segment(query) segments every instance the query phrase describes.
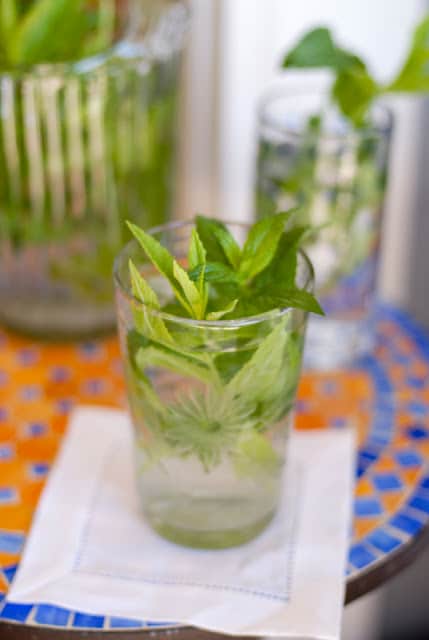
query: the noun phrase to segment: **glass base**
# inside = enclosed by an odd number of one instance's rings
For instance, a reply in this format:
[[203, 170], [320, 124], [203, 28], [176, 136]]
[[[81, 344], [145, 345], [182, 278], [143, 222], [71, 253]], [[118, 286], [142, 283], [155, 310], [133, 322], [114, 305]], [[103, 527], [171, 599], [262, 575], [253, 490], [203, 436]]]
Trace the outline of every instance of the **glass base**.
[[308, 323], [304, 354], [304, 369], [324, 370], [344, 368], [351, 366], [361, 357], [373, 351], [375, 344], [374, 322], [369, 318], [356, 320], [340, 319], [329, 317], [322, 318], [311, 317]]
[[274, 516], [278, 503], [282, 473], [280, 469], [267, 474], [238, 475], [229, 460], [223, 461], [210, 471], [205, 471], [199, 460], [190, 457], [185, 459], [171, 457], [159, 463], [146, 467], [144, 471], [137, 474], [138, 487], [144, 516], [150, 526], [162, 536], [175, 543], [195, 548], [218, 549], [236, 546], [247, 542], [261, 533]]
[[8, 329], [26, 336], [46, 341], [64, 341], [95, 338], [114, 332], [116, 327], [116, 319], [113, 305], [87, 306], [76, 302], [71, 305], [59, 302], [58, 304], [49, 304], [45, 302], [38, 303], [34, 301], [30, 304], [26, 301], [13, 301], [7, 298], [3, 302], [0, 312], [0, 323]]
[[[261, 519], [249, 525], [237, 528], [222, 528], [210, 530], [206, 530], [180, 527], [169, 523], [149, 518], [149, 523], [156, 532], [166, 539], [174, 543], [188, 547], [206, 549], [222, 549], [241, 545], [248, 542], [260, 534], [268, 525], [274, 517], [274, 510]], [[219, 514], [221, 515], [225, 505], [210, 505], [211, 510], [220, 509]]]

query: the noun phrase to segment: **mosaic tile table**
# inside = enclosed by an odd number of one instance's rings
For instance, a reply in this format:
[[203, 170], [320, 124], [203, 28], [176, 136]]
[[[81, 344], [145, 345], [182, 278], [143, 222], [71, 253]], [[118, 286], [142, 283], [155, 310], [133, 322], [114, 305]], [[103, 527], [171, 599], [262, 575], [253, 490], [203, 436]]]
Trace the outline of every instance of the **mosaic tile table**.
[[[351, 423], [356, 425], [359, 435], [354, 527], [347, 570], [347, 600], [350, 601], [386, 580], [413, 559], [429, 535], [429, 339], [403, 312], [384, 306], [380, 311], [378, 325], [378, 345], [375, 355], [364, 360], [352, 371], [305, 375], [300, 387], [296, 425], [300, 429], [331, 427], [340, 428]], [[160, 632], [159, 626], [146, 622], [87, 615], [46, 605], [32, 606], [15, 606], [5, 603], [4, 597], [16, 570], [35, 506], [66, 427], [68, 413], [76, 403], [116, 406], [123, 404], [124, 396], [118, 347], [114, 339], [96, 343], [62, 346], [45, 346], [0, 333], [0, 602], [0, 637], [5, 629], [14, 629], [16, 638], [30, 637], [18, 631], [32, 628], [31, 638], [61, 637], [60, 630], [67, 630], [76, 637], [85, 630], [113, 631], [140, 630]], [[48, 627], [56, 628], [51, 637]]]

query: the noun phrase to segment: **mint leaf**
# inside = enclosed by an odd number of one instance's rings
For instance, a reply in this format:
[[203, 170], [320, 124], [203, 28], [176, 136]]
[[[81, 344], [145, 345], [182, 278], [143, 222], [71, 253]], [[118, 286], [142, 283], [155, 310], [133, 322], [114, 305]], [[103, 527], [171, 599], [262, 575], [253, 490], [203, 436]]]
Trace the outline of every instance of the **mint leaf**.
[[337, 62], [337, 50], [335, 46], [329, 29], [322, 27], [318, 27], [304, 35], [304, 36], [284, 58], [282, 65], [284, 69], [289, 67], [300, 68], [311, 68], [332, 67], [336, 68]]
[[225, 397], [233, 399], [240, 398], [241, 404], [252, 408], [252, 417], [255, 421], [255, 427], [266, 428], [268, 424], [273, 424], [278, 421], [289, 407], [285, 405], [284, 396], [287, 389], [296, 387], [297, 372], [285, 370], [285, 350], [289, 341], [292, 340], [291, 334], [286, 331], [286, 319], [281, 319], [277, 325], [261, 342], [252, 356], [225, 387]]
[[204, 273], [205, 282], [214, 283], [234, 284], [238, 283], [238, 277], [236, 273], [233, 269], [222, 263], [209, 262], [205, 265], [198, 265], [196, 268], [189, 272], [189, 277], [194, 281], [198, 281], [202, 273]]
[[410, 50], [403, 66], [397, 76], [386, 90], [393, 92], [429, 92], [429, 16], [424, 18], [415, 30], [412, 41]]
[[152, 236], [144, 231], [136, 225], [130, 222], [126, 222], [128, 227], [145, 252], [148, 257], [160, 273], [166, 277], [170, 284], [176, 297], [182, 305], [192, 316], [194, 312], [192, 305], [188, 303], [186, 296], [182, 288], [177, 286], [178, 284], [175, 273], [175, 261], [169, 252]]
[[322, 26], [307, 33], [285, 57], [283, 61], [283, 68], [327, 68], [334, 72], [335, 78], [332, 93], [332, 98], [338, 105], [342, 113], [357, 126], [363, 125], [370, 105], [380, 92], [380, 88], [376, 81], [371, 77], [364, 62], [352, 52], [338, 46], [335, 42], [329, 29]]
[[215, 226], [214, 231], [215, 236], [225, 255], [231, 266], [235, 269], [237, 269], [240, 263], [241, 257], [241, 249], [229, 231], [222, 223]]
[[284, 212], [271, 217], [265, 218], [256, 223], [250, 230], [245, 244], [243, 250], [241, 263], [239, 269], [239, 274], [242, 279], [246, 281], [250, 280], [266, 268], [275, 255], [280, 238], [283, 232], [286, 221], [291, 217], [292, 212]]
[[136, 267], [131, 259], [129, 261], [129, 269], [133, 296], [153, 309], [160, 310], [160, 303], [156, 294], [150, 286], [144, 279]]
[[317, 27], [306, 34], [284, 58], [282, 64], [283, 68], [330, 68], [334, 70], [341, 70], [351, 66], [364, 65], [362, 61], [353, 53], [338, 47], [333, 40], [330, 30], [325, 27]]
[[203, 245], [197, 230], [198, 229], [194, 228], [192, 230], [190, 246], [188, 256], [189, 269], [191, 270], [196, 268], [197, 266], [206, 264], [206, 259], [207, 253]]
[[244, 435], [238, 442], [237, 449], [234, 454], [234, 465], [237, 472], [242, 475], [254, 475], [257, 471], [268, 472], [277, 472], [281, 463], [281, 459], [278, 453], [276, 452], [268, 438], [257, 432], [253, 431]]
[[268, 290], [272, 287], [274, 283], [277, 288], [289, 289], [294, 288], [297, 266], [297, 256], [298, 248], [303, 240], [312, 230], [308, 224], [301, 226], [297, 226], [288, 231], [283, 233], [280, 239], [275, 256], [267, 268], [256, 277], [253, 283], [253, 287], [258, 291], [263, 292]]
[[207, 253], [203, 245], [195, 227], [192, 231], [188, 257], [189, 270], [192, 270], [201, 265], [200, 274], [197, 281], [197, 287], [203, 302], [203, 308], [206, 309], [208, 300], [208, 288], [205, 282], [205, 273], [204, 275]]
[[226, 264], [235, 269], [238, 267], [241, 256], [241, 250], [232, 235], [224, 224], [219, 221], [201, 216], [197, 216], [196, 220], [197, 230], [203, 244], [207, 252], [207, 260], [213, 262]]
[[356, 65], [343, 70], [338, 75], [332, 90], [332, 95], [336, 100], [343, 114], [349, 118], [357, 127], [362, 126], [368, 113], [370, 105], [380, 92], [380, 88], [370, 75], [364, 66]]
[[277, 297], [275, 293], [275, 288], [272, 288], [273, 294], [271, 297], [273, 301], [278, 299], [278, 304], [274, 306], [282, 308], [291, 307], [300, 309], [320, 315], [325, 315], [323, 310], [317, 301], [314, 295], [305, 290], [293, 289], [281, 291]]
[[164, 368], [180, 375], [197, 379], [208, 384], [213, 384], [213, 374], [207, 366], [200, 360], [184, 353], [179, 352], [163, 345], [150, 344], [150, 346], [138, 349], [135, 359], [136, 363], [140, 371], [145, 372], [146, 369], [153, 367], [160, 368]]
[[[137, 329], [146, 337], [164, 342], [171, 342], [172, 339], [162, 319], [151, 313], [144, 307], [142, 308], [134, 304], [133, 311], [133, 316]], [[160, 304], [157, 295], [143, 278], [131, 259], [129, 261], [129, 269], [133, 296], [150, 308], [156, 310], [160, 310]]]
[[212, 321], [220, 320], [222, 318], [226, 315], [234, 311], [235, 308], [238, 302], [237, 298], [236, 300], [232, 301], [227, 307], [222, 310], [216, 311], [211, 312], [207, 314], [207, 320]]
[[190, 278], [187, 272], [174, 260], [173, 267], [173, 273], [176, 280], [180, 284], [186, 299], [192, 310], [192, 315], [197, 319], [203, 319], [205, 312], [205, 305], [203, 297], [198, 289]]

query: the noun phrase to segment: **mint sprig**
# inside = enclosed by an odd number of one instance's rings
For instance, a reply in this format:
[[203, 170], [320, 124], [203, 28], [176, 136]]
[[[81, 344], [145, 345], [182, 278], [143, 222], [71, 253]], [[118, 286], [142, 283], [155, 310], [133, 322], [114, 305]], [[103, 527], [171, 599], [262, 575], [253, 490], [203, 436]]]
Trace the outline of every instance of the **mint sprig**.
[[[223, 223], [199, 215], [193, 228], [187, 254], [177, 259], [151, 235], [131, 223], [129, 227], [149, 261], [148, 269], [139, 270], [131, 260], [129, 268], [133, 297], [144, 304], [133, 302], [134, 327], [128, 332], [126, 343], [127, 357], [126, 370], [130, 388], [130, 404], [137, 423], [144, 423], [151, 437], [141, 437], [141, 446], [145, 449], [147, 464], [157, 464], [161, 458], [195, 456], [208, 472], [224, 459], [229, 459], [238, 474], [263, 474], [266, 481], [278, 472], [283, 459], [265, 432], [281, 422], [291, 409], [298, 381], [303, 343], [302, 327], [294, 329], [286, 315], [256, 326], [245, 326], [233, 331], [211, 331], [190, 325], [185, 329], [159, 312], [201, 320], [213, 321], [251, 316], [275, 309], [290, 307], [321, 313], [320, 307], [311, 293], [296, 286], [297, 252], [308, 231], [306, 227], [290, 227], [293, 212], [289, 211], [257, 223], [249, 230], [246, 241], [241, 247]], [[157, 376], [165, 373], [187, 381], [166, 401], [157, 383]], [[150, 284], [153, 271], [165, 279], [159, 297]]]
[[352, 51], [342, 48], [335, 40], [329, 29], [325, 27], [318, 27], [305, 34], [299, 41], [284, 57], [282, 63], [282, 68], [311, 69], [328, 69], [334, 74], [334, 80], [331, 93], [331, 99], [345, 117], [358, 127], [363, 126], [367, 119], [371, 106], [378, 97], [395, 92], [407, 92], [416, 93], [429, 91], [429, 16], [425, 16], [415, 29], [409, 51], [404, 62], [395, 78], [387, 84], [380, 83], [370, 73], [364, 61]]
[[[276, 309], [290, 307], [321, 314], [322, 310], [312, 293], [296, 286], [297, 253], [306, 230], [301, 227], [286, 231], [286, 225], [290, 220], [293, 212], [289, 211], [261, 220], [251, 227], [243, 247], [240, 247], [226, 226], [218, 221], [201, 216], [197, 217], [196, 226], [192, 231], [186, 270], [155, 238], [132, 223], [128, 223], [129, 228], [156, 270], [168, 281], [172, 292], [182, 311], [181, 315], [199, 320], [213, 320], [253, 315]], [[143, 278], [131, 263], [130, 270], [133, 294], [150, 308], [159, 310], [157, 297], [148, 282], [142, 283]]]

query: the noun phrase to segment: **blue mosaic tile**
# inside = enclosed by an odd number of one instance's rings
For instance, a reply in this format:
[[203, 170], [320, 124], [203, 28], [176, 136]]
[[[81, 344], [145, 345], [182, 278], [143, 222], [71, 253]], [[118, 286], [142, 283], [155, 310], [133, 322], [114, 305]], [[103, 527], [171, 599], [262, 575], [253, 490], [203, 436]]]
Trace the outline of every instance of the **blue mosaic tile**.
[[380, 503], [377, 499], [373, 498], [356, 498], [354, 504], [354, 510], [356, 515], [363, 517], [368, 517], [380, 515], [383, 513], [383, 509]]
[[342, 428], [346, 426], [347, 422], [348, 421], [344, 418], [340, 417], [335, 417], [331, 419], [331, 426], [335, 428]]
[[175, 626], [175, 624], [170, 622], [146, 622], [146, 626], [149, 628], [169, 627], [174, 626]]
[[49, 472], [50, 466], [49, 464], [45, 463], [35, 463], [30, 466], [31, 473], [33, 476], [40, 477], [44, 477]]
[[401, 540], [387, 533], [381, 529], [377, 529], [370, 534], [367, 539], [372, 545], [384, 553], [388, 553], [392, 551], [401, 545]]
[[17, 356], [19, 361], [21, 365], [25, 366], [29, 366], [34, 364], [38, 360], [39, 356], [38, 352], [36, 350], [29, 348], [23, 348], [18, 352]]
[[27, 426], [27, 427], [26, 431], [28, 435], [32, 437], [36, 437], [44, 435], [47, 431], [47, 427], [45, 424], [41, 423], [32, 423]]
[[425, 489], [429, 489], [429, 476], [424, 478], [423, 479], [421, 482], [421, 487]]
[[415, 426], [409, 427], [406, 431], [407, 435], [412, 439], [417, 440], [428, 439], [429, 437], [429, 431], [425, 428], [423, 426], [417, 425], [413, 425]]
[[10, 565], [5, 567], [4, 568], [3, 566], [2, 571], [5, 577], [9, 584], [11, 584], [13, 580], [17, 570], [18, 566], [16, 565]]
[[64, 382], [70, 378], [70, 371], [68, 368], [61, 366], [56, 366], [52, 368], [51, 373], [51, 378], [54, 382], [59, 383]]
[[101, 629], [104, 627], [105, 617], [101, 616], [90, 615], [81, 613], [76, 613], [74, 616], [73, 622], [72, 624], [73, 628], [88, 629]]
[[426, 332], [416, 323], [412, 319], [407, 313], [395, 307], [395, 308], [389, 305], [383, 305], [384, 312], [401, 325], [412, 337], [422, 353], [425, 359], [429, 361], [429, 341]]
[[429, 498], [416, 495], [410, 500], [408, 504], [412, 507], [429, 515]]
[[13, 458], [15, 454], [15, 450], [14, 449], [11, 445], [1, 445], [0, 448], [0, 462], [2, 461], [9, 460]]
[[45, 625], [61, 627], [67, 626], [71, 611], [51, 605], [46, 604], [42, 604], [37, 606], [36, 612], [34, 618], [37, 623], [41, 625]]
[[394, 401], [393, 403], [392, 399], [388, 396], [378, 396], [375, 400], [373, 405], [373, 409], [376, 415], [380, 413], [387, 413], [391, 416], [395, 409]]
[[365, 546], [360, 544], [356, 544], [351, 547], [349, 554], [349, 560], [352, 565], [358, 569], [361, 569], [370, 564], [376, 559], [376, 556], [368, 550]]
[[407, 379], [407, 385], [411, 387], [418, 390], [424, 389], [427, 383], [426, 382], [425, 378], [412, 376], [408, 376]]
[[327, 381], [322, 383], [321, 388], [321, 392], [326, 395], [334, 395], [338, 393], [339, 389], [338, 385], [336, 381], [329, 380]]
[[86, 392], [93, 395], [98, 395], [102, 393], [104, 389], [105, 385], [103, 380], [93, 379], [94, 380], [89, 380], [85, 383], [84, 387]]
[[15, 488], [9, 487], [0, 487], [0, 505], [4, 504], [8, 504], [15, 503], [18, 501], [18, 496], [17, 492]]
[[368, 371], [372, 377], [375, 388], [376, 394], [389, 394], [393, 392], [393, 388], [388, 376], [384, 370], [383, 365], [373, 357], [369, 357], [366, 363], [366, 367]]
[[390, 433], [388, 434], [372, 433], [370, 437], [370, 441], [377, 444], [383, 445], [387, 445], [391, 441], [392, 437]]
[[402, 488], [403, 484], [399, 477], [393, 473], [379, 473], [373, 475], [373, 482], [376, 488], [380, 491], [390, 491], [397, 490]]
[[57, 401], [56, 405], [57, 411], [61, 414], [66, 414], [70, 413], [74, 406], [74, 402], [70, 399], [66, 398], [64, 398]]
[[0, 615], [0, 619], [7, 621], [9, 621], [21, 623], [25, 623], [33, 607], [33, 605], [11, 603], [7, 602], [4, 607]]
[[110, 627], [113, 629], [136, 628], [140, 628], [144, 627], [143, 622], [119, 617], [110, 617]]
[[418, 416], [423, 417], [427, 416], [429, 413], [429, 409], [428, 405], [420, 402], [411, 402], [407, 404], [407, 410], [411, 413]]
[[412, 360], [411, 356], [405, 354], [399, 353], [395, 353], [393, 357], [393, 361], [397, 364], [405, 365], [410, 364]]
[[390, 432], [390, 434], [393, 430], [393, 410], [392, 413], [387, 413], [385, 412], [376, 414], [373, 420], [372, 425], [371, 431]]
[[366, 449], [361, 449], [359, 452], [358, 456], [360, 460], [360, 461], [369, 463], [373, 462], [378, 459], [379, 455], [379, 452], [374, 451]]
[[39, 386], [35, 385], [28, 385], [21, 388], [20, 396], [22, 400], [27, 401], [32, 401], [38, 399], [41, 395], [41, 389]]
[[23, 546], [25, 538], [22, 534], [5, 532], [0, 531], [0, 552], [12, 554], [19, 554]]
[[92, 356], [92, 355], [96, 354], [99, 350], [99, 346], [94, 342], [85, 342], [80, 345], [80, 350], [81, 350], [83, 354]]
[[356, 478], [358, 479], [363, 476], [366, 470], [366, 466], [358, 465], [356, 468]]
[[423, 460], [421, 455], [414, 451], [410, 450], [408, 451], [404, 450], [395, 453], [395, 458], [401, 466], [405, 468], [419, 466], [422, 464]]
[[410, 535], [415, 535], [421, 530], [423, 526], [422, 522], [404, 514], [397, 514], [389, 521], [392, 526]]

